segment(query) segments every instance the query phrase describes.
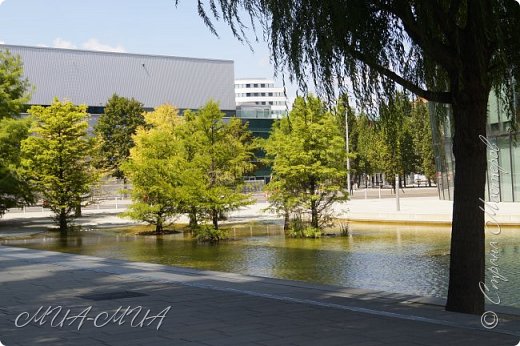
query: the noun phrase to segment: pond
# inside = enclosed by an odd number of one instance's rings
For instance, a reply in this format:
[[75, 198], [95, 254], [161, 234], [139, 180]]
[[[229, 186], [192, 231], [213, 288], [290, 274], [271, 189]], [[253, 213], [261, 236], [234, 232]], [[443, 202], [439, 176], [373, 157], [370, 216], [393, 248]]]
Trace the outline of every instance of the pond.
[[[158, 236], [142, 236], [132, 234], [123, 229], [104, 229], [76, 232], [64, 238], [54, 233], [45, 233], [36, 237], [20, 240], [5, 240], [0, 243], [7, 245], [145, 262], [237, 273], [267, 277], [298, 280], [349, 287], [388, 291], [426, 296], [445, 297], [447, 292], [449, 257], [450, 229], [445, 227], [428, 228], [422, 227], [351, 225], [350, 235], [346, 237], [326, 237], [319, 239], [293, 239], [284, 237], [279, 224], [234, 225], [230, 233], [235, 239], [214, 245], [198, 243], [185, 234], [177, 234]], [[510, 281], [498, 283], [500, 297], [503, 305], [520, 307], [520, 272], [517, 265], [520, 253], [520, 229], [504, 229], [500, 235], [489, 235], [487, 242], [496, 241], [494, 248], [499, 250], [498, 267], [501, 274]], [[487, 254], [492, 249], [488, 243]], [[486, 264], [490, 268], [489, 255]], [[491, 273], [487, 270], [487, 276], [491, 278]]]

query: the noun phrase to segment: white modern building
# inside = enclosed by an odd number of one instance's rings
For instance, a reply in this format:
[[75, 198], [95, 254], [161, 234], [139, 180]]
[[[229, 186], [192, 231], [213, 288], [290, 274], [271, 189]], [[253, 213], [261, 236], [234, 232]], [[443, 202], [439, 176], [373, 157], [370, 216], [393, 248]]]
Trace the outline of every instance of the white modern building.
[[235, 79], [235, 100], [237, 108], [237, 116], [244, 118], [278, 118], [287, 112], [287, 97], [286, 99], [283, 87], [275, 87], [273, 80], [258, 78], [251, 78], [247, 79]]

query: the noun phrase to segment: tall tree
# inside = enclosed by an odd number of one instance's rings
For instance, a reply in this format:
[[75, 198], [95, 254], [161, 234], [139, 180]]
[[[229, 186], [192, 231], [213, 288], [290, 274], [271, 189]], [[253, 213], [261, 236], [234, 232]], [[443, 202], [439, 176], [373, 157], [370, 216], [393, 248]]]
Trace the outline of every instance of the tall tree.
[[[269, 39], [275, 65], [287, 67], [303, 87], [310, 72], [319, 86], [323, 85], [326, 92], [332, 92], [335, 81], [351, 80], [358, 101], [371, 104], [374, 97], [394, 95], [396, 83], [429, 101], [450, 104], [453, 112], [454, 124], [453, 150], [456, 161], [456, 168], [447, 310], [478, 314], [484, 312], [484, 296], [478, 284], [485, 280], [484, 215], [480, 200], [484, 198], [487, 162], [486, 147], [479, 137], [486, 135], [487, 102], [491, 87], [510, 82], [513, 74], [520, 81], [520, 6], [516, 0], [429, 0], [417, 1], [395, 0], [300, 0], [207, 0], [211, 14], [229, 23], [235, 35], [243, 39], [245, 25], [241, 20], [242, 8], [251, 15], [251, 21], [259, 18]], [[211, 30], [216, 31], [201, 0], [199, 4], [199, 13]]]
[[28, 112], [33, 118], [31, 130], [32, 135], [22, 142], [21, 150], [23, 173], [32, 187], [42, 195], [47, 200], [62, 233], [66, 233], [69, 226], [69, 222], [74, 216], [73, 212], [81, 201], [81, 196], [89, 192], [92, 183], [96, 180], [97, 176], [92, 166], [90, 156], [92, 144], [87, 134], [88, 124], [88, 114], [86, 105], [76, 106], [69, 102], [60, 102], [56, 98], [49, 107], [35, 106], [31, 107]]
[[416, 153], [417, 162], [416, 164], [418, 173], [424, 174], [427, 178], [430, 186], [431, 186], [431, 181], [435, 179], [436, 170], [435, 165], [435, 159], [433, 150], [432, 129], [432, 125], [430, 123], [430, 116], [426, 104], [421, 100], [417, 100], [413, 106], [411, 124], [413, 140]]
[[0, 119], [7, 117], [17, 117], [24, 109], [25, 104], [30, 100], [30, 85], [27, 79], [23, 77], [23, 64], [19, 56], [14, 56], [7, 50], [5, 51], [0, 51]]
[[135, 219], [155, 225], [155, 233], [162, 234], [165, 223], [172, 217], [179, 212], [179, 200], [177, 190], [180, 185], [178, 163], [180, 156], [181, 150], [176, 133], [177, 126], [181, 123], [181, 119], [176, 108], [170, 105], [158, 106], [153, 112], [144, 113], [145, 126], [138, 127], [136, 133], [132, 138], [135, 145], [130, 151], [130, 155], [127, 161], [122, 164], [121, 169], [125, 176], [129, 178], [132, 184], [131, 194], [133, 202], [125, 214]]
[[267, 157], [272, 160], [272, 179], [270, 183], [270, 201], [287, 216], [287, 211], [294, 212], [296, 208], [300, 208], [309, 216], [311, 228], [321, 229], [328, 220], [331, 207], [334, 202], [348, 199], [348, 192], [344, 189], [346, 174], [346, 169], [345, 165], [346, 157], [344, 136], [337, 123], [335, 116], [326, 110], [324, 103], [316, 97], [309, 96], [305, 98], [300, 97], [295, 100], [292, 110], [289, 115], [283, 118], [276, 123], [270, 136], [264, 145]]
[[130, 156], [130, 150], [134, 144], [132, 137], [136, 132], [137, 127], [145, 125], [144, 115], [143, 104], [136, 100], [123, 97], [114, 94], [108, 101], [105, 106], [104, 113], [99, 118], [95, 126], [95, 133], [98, 139], [98, 146], [96, 158], [96, 165], [100, 168], [105, 169], [110, 172], [112, 176], [120, 179], [127, 180], [120, 167], [123, 162]]
[[0, 214], [0, 218], [8, 208], [20, 207], [34, 202], [34, 196], [28, 183], [20, 174], [19, 170], [20, 166], [21, 142], [29, 136], [30, 118], [16, 119], [5, 118], [0, 120]]
[[[253, 155], [251, 141], [251, 134], [238, 118], [232, 118], [227, 121], [223, 119], [224, 115], [216, 102], [210, 101], [197, 112], [188, 111], [184, 113], [187, 128], [184, 132], [185, 167], [181, 194], [183, 194], [186, 208], [191, 217], [195, 217], [200, 214], [212, 221], [214, 229], [218, 229], [218, 219], [224, 213], [249, 203], [249, 197], [241, 193], [243, 176], [254, 168], [251, 160]], [[196, 224], [196, 220], [192, 220], [192, 224]]]
[[24, 109], [24, 105], [30, 100], [30, 85], [27, 79], [23, 79], [23, 64], [19, 56], [14, 56], [7, 50], [5, 51], [0, 51], [0, 217], [4, 214], [7, 209], [24, 205], [33, 201], [33, 196], [27, 184], [20, 176], [18, 170], [20, 162], [20, 144], [22, 140], [28, 136], [29, 123], [28, 120], [17, 120], [20, 114]]

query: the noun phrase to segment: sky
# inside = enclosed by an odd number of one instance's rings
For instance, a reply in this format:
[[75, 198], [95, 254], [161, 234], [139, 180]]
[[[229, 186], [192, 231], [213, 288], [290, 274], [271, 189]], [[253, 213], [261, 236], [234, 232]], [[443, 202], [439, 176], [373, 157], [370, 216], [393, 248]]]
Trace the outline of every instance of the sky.
[[[227, 25], [223, 23], [215, 23], [219, 38], [212, 34], [198, 15], [195, 0], [181, 0], [177, 8], [174, 0], [10, 0], [0, 0], [0, 43], [19, 45], [111, 51], [133, 53], [233, 60], [235, 67], [235, 78], [246, 78], [251, 77], [274, 78], [274, 68], [270, 61], [270, 53], [266, 42], [256, 42], [254, 33], [251, 29], [248, 34], [253, 50], [236, 39]], [[293, 85], [288, 85], [287, 91], [290, 101], [294, 98], [297, 88]], [[282, 86], [281, 73], [275, 81], [277, 86]], [[257, 30], [257, 36], [261, 39], [261, 32]], [[284, 75], [288, 84], [288, 73]]]

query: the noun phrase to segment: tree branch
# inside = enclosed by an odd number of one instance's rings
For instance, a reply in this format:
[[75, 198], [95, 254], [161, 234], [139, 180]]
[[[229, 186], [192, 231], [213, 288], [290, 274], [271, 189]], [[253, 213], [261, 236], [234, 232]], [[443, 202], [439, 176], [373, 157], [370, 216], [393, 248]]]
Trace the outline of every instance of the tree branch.
[[[424, 52], [444, 68], [449, 70], [454, 68], [456, 59], [452, 52], [452, 49], [436, 38], [431, 35], [426, 34], [419, 25], [415, 19], [412, 10], [408, 1], [398, 1], [392, 6], [384, 5], [386, 4], [379, 2], [379, 7], [383, 10], [388, 12], [394, 15], [400, 19], [406, 32], [414, 42], [416, 44], [424, 50]], [[444, 32], [447, 36], [450, 33]]]
[[441, 103], [451, 103], [452, 101], [451, 92], [438, 92], [426, 90], [413, 83], [399, 75], [393, 71], [370, 60], [362, 53], [354, 49], [350, 49], [350, 47], [347, 47], [347, 52], [353, 56], [354, 58], [359, 60], [382, 75], [399, 84], [410, 91], [419, 96], [429, 101]]

